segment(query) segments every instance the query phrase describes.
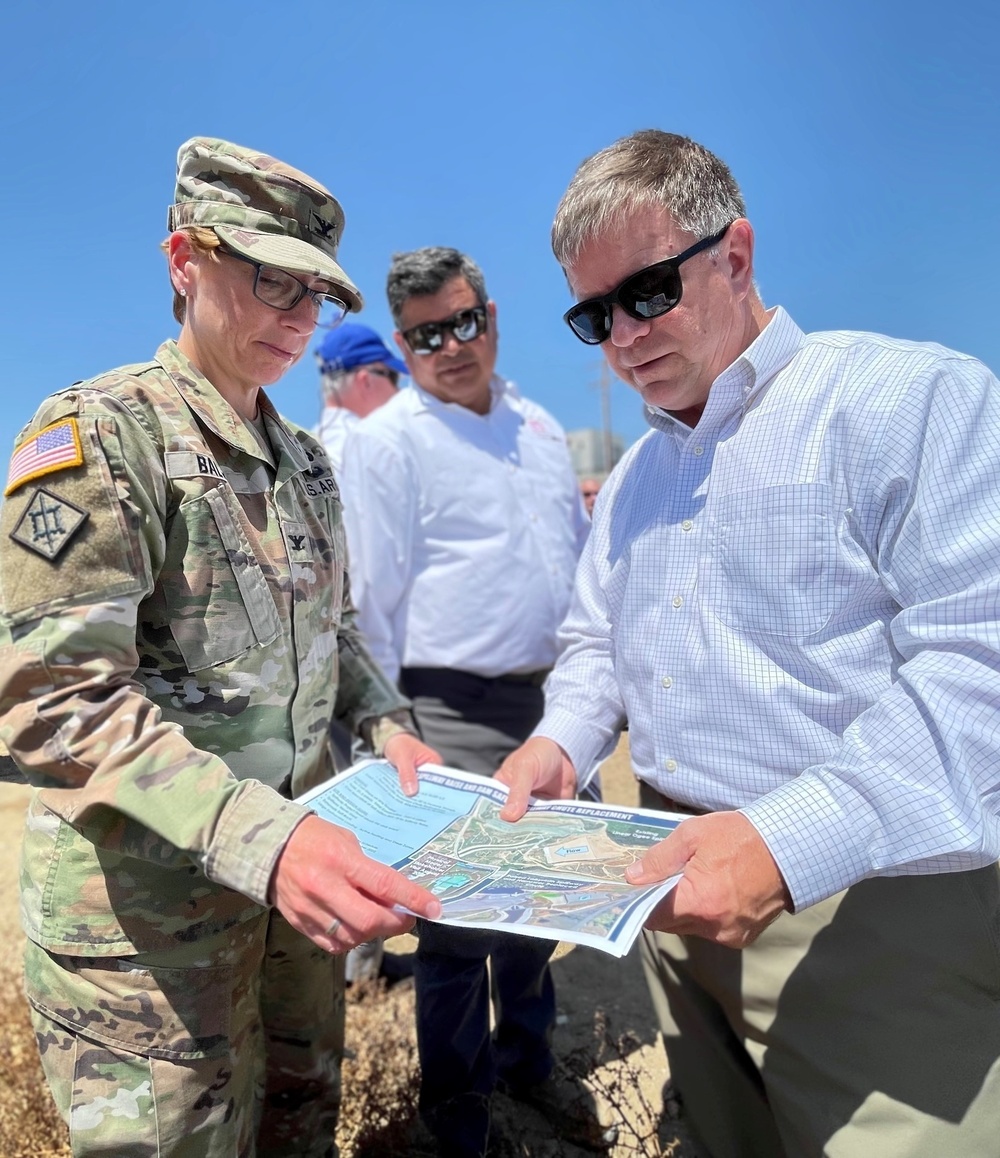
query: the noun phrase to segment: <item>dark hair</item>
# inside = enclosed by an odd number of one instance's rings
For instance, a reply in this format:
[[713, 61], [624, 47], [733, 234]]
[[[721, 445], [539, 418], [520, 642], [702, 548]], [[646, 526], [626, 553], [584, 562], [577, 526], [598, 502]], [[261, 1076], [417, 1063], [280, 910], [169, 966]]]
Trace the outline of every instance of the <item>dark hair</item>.
[[387, 279], [387, 294], [389, 307], [397, 327], [401, 326], [401, 312], [406, 301], [411, 297], [432, 295], [456, 277], [464, 277], [483, 306], [488, 300], [484, 276], [478, 265], [458, 250], [450, 247], [425, 247], [414, 251], [394, 253]]

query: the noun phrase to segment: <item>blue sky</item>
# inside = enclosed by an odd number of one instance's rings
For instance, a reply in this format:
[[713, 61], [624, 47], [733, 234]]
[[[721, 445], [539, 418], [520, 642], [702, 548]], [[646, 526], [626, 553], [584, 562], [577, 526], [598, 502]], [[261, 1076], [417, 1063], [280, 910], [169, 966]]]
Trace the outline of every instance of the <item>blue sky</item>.
[[[480, 262], [500, 315], [500, 370], [571, 428], [600, 423], [599, 355], [575, 340], [560, 320], [571, 299], [547, 244], [554, 207], [579, 161], [627, 132], [654, 126], [693, 136], [727, 160], [743, 189], [757, 234], [757, 277], [766, 304], [783, 303], [805, 329], [860, 328], [951, 345], [1000, 368], [998, 301], [997, 154], [1000, 143], [1000, 15], [987, 3], [856, 0], [824, 5], [795, 0], [657, 0], [644, 4], [558, 0], [493, 4], [364, 0], [355, 3], [101, 2], [86, 5], [14, 1], [0, 18], [5, 60], [0, 86], [3, 153], [0, 206], [6, 226], [2, 304], [5, 385], [0, 416], [0, 446], [7, 448], [45, 394], [109, 367], [148, 358], [161, 340], [176, 333], [161, 253], [178, 144], [192, 135], [217, 135], [273, 154], [327, 183], [343, 204], [348, 222], [340, 259], [369, 300], [361, 319], [389, 335], [383, 282], [392, 252], [429, 244], [457, 245]], [[315, 367], [307, 358], [269, 392], [285, 414], [311, 425], [319, 408]], [[630, 441], [645, 430], [637, 397], [619, 382], [612, 390], [613, 426]]]

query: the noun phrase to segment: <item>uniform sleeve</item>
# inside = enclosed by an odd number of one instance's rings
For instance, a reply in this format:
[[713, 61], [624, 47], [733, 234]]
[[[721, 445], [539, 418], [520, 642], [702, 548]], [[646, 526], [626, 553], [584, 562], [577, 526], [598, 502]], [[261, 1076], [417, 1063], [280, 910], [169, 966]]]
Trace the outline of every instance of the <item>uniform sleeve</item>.
[[[374, 659], [359, 627], [351, 590], [352, 561], [354, 557], [347, 509], [342, 498], [342, 469], [338, 474], [337, 512], [347, 539], [347, 564], [345, 568], [337, 638], [339, 675], [334, 713], [336, 719], [347, 731], [360, 736], [368, 747], [378, 755], [382, 754], [385, 744], [391, 737], [401, 732], [418, 734], [410, 710], [410, 703], [387, 677]], [[327, 434], [337, 429], [347, 435], [359, 422], [353, 415], [335, 410], [331, 413], [334, 421], [324, 424]], [[330, 457], [327, 449], [311, 435], [306, 439], [309, 456], [321, 452]], [[296, 427], [300, 438], [308, 432]], [[344, 423], [348, 416], [352, 421], [348, 426]]]
[[411, 702], [403, 696], [375, 661], [361, 632], [351, 598], [349, 578], [345, 575], [344, 604], [338, 637], [340, 668], [340, 676], [335, 712], [338, 721], [361, 737], [376, 755], [381, 755], [386, 742], [394, 735], [404, 731], [416, 734], [416, 728], [409, 710]]
[[[107, 395], [70, 392], [49, 400], [18, 444], [0, 520], [0, 635], [0, 736], [30, 781], [40, 788], [44, 804], [97, 846], [170, 865], [197, 864], [209, 878], [265, 904], [271, 871], [289, 835], [309, 812], [257, 781], [236, 779], [220, 757], [192, 747], [179, 726], [166, 720], [136, 678], [139, 604], [151, 593], [164, 557], [167, 498], [161, 446], [124, 405]], [[78, 461], [40, 456], [35, 433], [65, 427], [78, 441]], [[40, 472], [21, 479], [25, 447], [41, 461]]]
[[346, 445], [343, 490], [345, 508], [349, 510], [352, 583], [359, 624], [374, 659], [391, 681], [398, 679], [403, 651], [401, 612], [408, 591], [413, 562], [413, 531], [417, 517], [417, 488], [402, 454], [362, 425], [353, 432]]
[[960, 871], [992, 864], [1000, 855], [1000, 616], [1000, 536], [997, 531], [1000, 496], [1000, 383], [975, 360], [955, 357], [928, 381], [909, 382], [881, 440], [877, 493], [856, 512], [860, 531], [883, 585], [900, 608], [889, 629], [898, 664], [890, 687], [848, 727], [836, 757], [812, 767], [743, 810], [763, 836], [787, 881], [796, 908], [806, 907], [868, 876]]

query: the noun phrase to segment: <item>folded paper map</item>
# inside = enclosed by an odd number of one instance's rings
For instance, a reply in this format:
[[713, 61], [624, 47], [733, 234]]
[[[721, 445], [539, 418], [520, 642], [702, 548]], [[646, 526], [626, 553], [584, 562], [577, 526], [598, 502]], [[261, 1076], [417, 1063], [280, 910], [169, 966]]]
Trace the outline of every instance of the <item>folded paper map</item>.
[[625, 868], [667, 835], [684, 816], [585, 801], [533, 801], [525, 817], [513, 824], [498, 819], [508, 791], [501, 782], [434, 765], [420, 767], [418, 795], [406, 798], [400, 789], [395, 769], [386, 760], [366, 760], [300, 798], [321, 817], [354, 832], [367, 856], [394, 867], [435, 894], [443, 905], [442, 924], [488, 929], [584, 944], [621, 957], [629, 950], [647, 916], [681, 876], [644, 888], [628, 884]]

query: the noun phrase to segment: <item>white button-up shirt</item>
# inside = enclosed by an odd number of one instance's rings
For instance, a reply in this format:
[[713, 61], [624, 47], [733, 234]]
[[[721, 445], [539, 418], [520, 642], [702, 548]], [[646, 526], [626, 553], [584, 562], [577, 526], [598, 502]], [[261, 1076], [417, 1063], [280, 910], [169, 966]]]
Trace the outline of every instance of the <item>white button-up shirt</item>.
[[326, 449], [338, 483], [342, 474], [344, 462], [344, 448], [347, 438], [360, 421], [359, 417], [351, 411], [344, 407], [325, 406], [321, 414], [319, 425], [314, 432]]
[[549, 667], [556, 657], [556, 631], [568, 606], [577, 559], [589, 529], [562, 428], [544, 409], [520, 396], [514, 385], [496, 377], [491, 381], [492, 405], [486, 416], [440, 400], [413, 384], [355, 426], [346, 447], [342, 489], [351, 555], [351, 586], [363, 630], [373, 655], [392, 679], [402, 666], [433, 666], [467, 671], [487, 677]]
[[629, 720], [632, 762], [642, 778], [676, 801], [710, 809], [740, 808], [754, 823], [775, 857], [799, 908], [871, 875], [952, 871], [986, 865], [1000, 857], [1000, 386], [981, 362], [938, 346], [845, 332], [805, 334], [778, 308], [760, 336], [713, 384], [703, 415], [694, 430], [660, 413], [647, 412], [653, 430], [631, 449], [600, 492], [562, 639], [563, 653], [547, 686], [547, 714], [536, 732], [558, 741], [583, 773]]

